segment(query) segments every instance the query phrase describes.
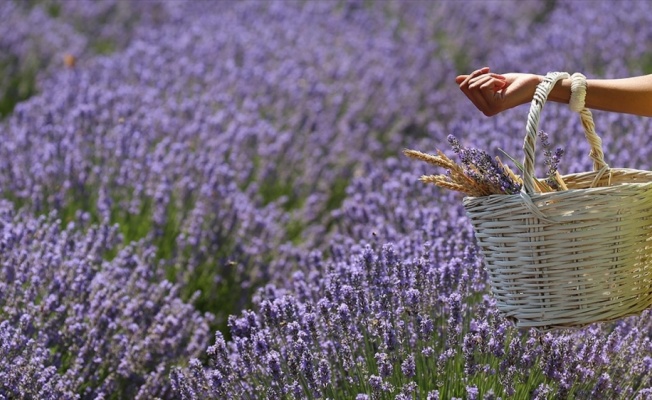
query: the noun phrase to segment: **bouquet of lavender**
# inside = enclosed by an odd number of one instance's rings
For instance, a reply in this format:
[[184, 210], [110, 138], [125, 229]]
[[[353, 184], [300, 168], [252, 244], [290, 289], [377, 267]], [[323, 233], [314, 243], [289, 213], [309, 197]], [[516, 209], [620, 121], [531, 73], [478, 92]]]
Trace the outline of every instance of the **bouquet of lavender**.
[[[442, 151], [438, 150], [437, 155], [433, 155], [414, 150], [405, 149], [404, 153], [409, 157], [424, 161], [430, 164], [447, 169], [447, 174], [431, 175], [425, 175], [420, 178], [421, 181], [434, 184], [447, 189], [459, 191], [469, 196], [475, 197], [496, 194], [516, 194], [521, 190], [523, 182], [520, 176], [516, 174], [498, 157], [492, 158], [489, 154], [482, 150], [464, 147], [455, 136], [449, 135], [448, 140], [460, 163], [456, 162], [445, 155]], [[557, 148], [555, 152], [551, 152], [548, 134], [542, 131], [538, 133], [544, 149], [545, 163], [548, 168], [546, 179], [535, 179], [535, 183], [541, 192], [548, 192], [568, 189], [557, 169], [563, 153], [563, 148]], [[512, 157], [505, 153], [510, 158], [521, 171], [523, 167]]]

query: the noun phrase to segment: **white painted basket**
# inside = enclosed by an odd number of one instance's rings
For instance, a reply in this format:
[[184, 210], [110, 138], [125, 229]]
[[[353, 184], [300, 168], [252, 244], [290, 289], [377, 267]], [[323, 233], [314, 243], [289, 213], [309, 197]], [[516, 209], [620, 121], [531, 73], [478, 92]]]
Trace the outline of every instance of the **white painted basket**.
[[552, 88], [558, 80], [569, 76], [565, 73], [550, 73], [537, 88], [529, 110], [524, 144], [523, 189], [520, 194], [464, 198], [464, 206], [474, 228], [476, 238], [484, 255], [491, 288], [499, 309], [519, 327], [546, 330], [558, 328], [579, 327], [592, 323], [612, 320], [639, 313], [652, 305], [652, 171], [611, 168], [604, 162], [601, 139], [596, 134], [591, 112], [585, 108], [580, 112], [581, 122], [592, 149], [590, 155], [594, 164], [594, 171], [562, 176], [569, 190], [538, 194], [534, 182], [534, 152], [541, 111]]

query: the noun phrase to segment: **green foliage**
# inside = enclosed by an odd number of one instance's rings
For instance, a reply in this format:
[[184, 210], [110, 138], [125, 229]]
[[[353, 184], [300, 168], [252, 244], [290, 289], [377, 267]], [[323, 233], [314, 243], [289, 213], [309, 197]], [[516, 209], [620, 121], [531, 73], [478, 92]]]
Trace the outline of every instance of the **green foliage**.
[[56, 3], [48, 3], [46, 7], [47, 12], [50, 16], [54, 18], [58, 18], [61, 14], [61, 5]]
[[331, 190], [328, 199], [326, 203], [326, 210], [331, 211], [339, 208], [342, 204], [346, 197], [346, 190], [350, 182], [350, 178], [341, 176], [337, 178], [331, 185]]
[[116, 51], [118, 47], [114, 41], [109, 38], [98, 38], [91, 42], [91, 48], [94, 54], [101, 55], [107, 55], [112, 53]]
[[0, 60], [0, 119], [2, 119], [12, 112], [16, 104], [27, 99], [36, 93], [36, 81], [37, 67], [32, 67], [20, 69], [18, 59], [13, 57], [4, 60]]
[[287, 199], [283, 203], [284, 210], [291, 210], [299, 208], [301, 206], [302, 200], [297, 192], [294, 184], [290, 181], [284, 181], [280, 179], [267, 179], [260, 182], [259, 188], [259, 192], [263, 200], [263, 204], [266, 205], [283, 198]]
[[647, 53], [641, 60], [641, 70], [643, 74], [652, 74], [652, 53]]

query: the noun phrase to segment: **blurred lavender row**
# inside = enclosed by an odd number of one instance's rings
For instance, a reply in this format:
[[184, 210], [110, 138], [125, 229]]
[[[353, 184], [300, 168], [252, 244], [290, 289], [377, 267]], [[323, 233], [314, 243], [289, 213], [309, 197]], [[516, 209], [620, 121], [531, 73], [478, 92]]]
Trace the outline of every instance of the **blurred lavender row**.
[[[421, 185], [417, 177], [434, 172], [400, 155], [403, 147], [447, 150], [447, 136], [453, 133], [465, 145], [520, 156], [527, 108], [518, 108], [487, 120], [455, 88], [454, 76], [488, 64], [497, 71], [582, 71], [589, 77], [617, 77], [652, 72], [652, 7], [644, 1], [623, 2], [517, 1], [456, 2], [342, 1], [199, 2], [102, 0], [0, 3], [0, 51], [0, 96], [12, 93], [25, 101], [10, 107], [0, 124], [0, 187], [7, 202], [3, 207], [2, 290], [0, 294], [0, 398], [485, 398], [646, 398], [650, 380], [649, 315], [569, 333], [518, 332], [497, 313], [485, 287], [482, 263], [457, 195]], [[604, 140], [607, 162], [618, 167], [650, 168], [650, 121], [629, 116], [595, 112], [596, 125]], [[560, 173], [587, 170], [591, 164], [578, 119], [567, 108], [548, 104], [542, 122], [552, 145], [566, 148]]]
[[27, 99], [38, 91], [40, 80], [46, 79], [66, 67], [101, 54], [106, 54], [122, 49], [132, 40], [141, 24], [153, 27], [160, 23], [170, 15], [169, 5], [164, 2], [132, 2], [124, 0], [72, 1], [5, 1], [0, 6], [0, 49], [0, 119], [12, 111], [16, 102]]

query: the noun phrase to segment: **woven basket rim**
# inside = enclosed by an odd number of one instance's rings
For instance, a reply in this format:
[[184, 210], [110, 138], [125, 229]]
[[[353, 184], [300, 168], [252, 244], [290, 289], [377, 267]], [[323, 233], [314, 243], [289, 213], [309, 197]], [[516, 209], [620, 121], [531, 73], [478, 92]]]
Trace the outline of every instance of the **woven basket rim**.
[[[652, 171], [629, 168], [610, 168], [612, 178], [620, 178], [621, 180], [608, 185], [580, 188], [571, 188], [561, 191], [546, 192], [529, 194], [528, 196], [533, 199], [559, 195], [563, 193], [567, 196], [572, 193], [598, 193], [601, 191], [612, 191], [614, 187], [620, 187], [627, 186], [641, 188], [652, 185]], [[521, 197], [521, 192], [514, 194], [494, 194], [483, 196], [464, 196], [464, 199], [489, 199]], [[561, 176], [565, 180], [576, 178], [588, 178], [596, 175], [600, 172], [592, 171], [567, 174]], [[645, 176], [649, 177], [649, 181], [632, 180], [632, 182], [622, 181], [629, 176]], [[607, 180], [609, 173], [605, 173], [601, 181]]]

